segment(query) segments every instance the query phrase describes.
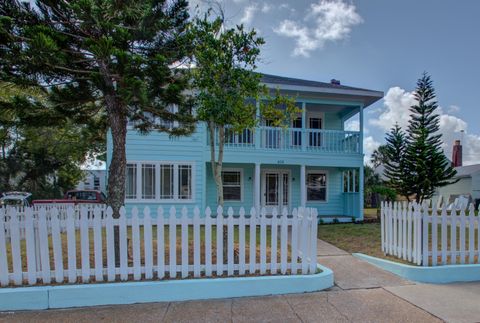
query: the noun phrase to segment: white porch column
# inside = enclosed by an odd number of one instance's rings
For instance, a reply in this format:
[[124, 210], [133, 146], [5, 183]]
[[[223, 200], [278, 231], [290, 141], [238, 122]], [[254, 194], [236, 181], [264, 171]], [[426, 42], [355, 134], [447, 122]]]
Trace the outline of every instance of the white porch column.
[[254, 207], [258, 210], [256, 211], [260, 210], [261, 198], [260, 200], [261, 194], [261, 182], [260, 178], [261, 176], [260, 167], [260, 163], [255, 163], [254, 182]]
[[302, 122], [301, 145], [302, 143], [301, 147], [303, 151], [306, 151], [307, 147], [307, 135], [306, 131], [307, 127], [306, 112], [306, 102], [302, 102]]
[[306, 167], [305, 165], [301, 165], [300, 174], [300, 206], [305, 207], [306, 205]]

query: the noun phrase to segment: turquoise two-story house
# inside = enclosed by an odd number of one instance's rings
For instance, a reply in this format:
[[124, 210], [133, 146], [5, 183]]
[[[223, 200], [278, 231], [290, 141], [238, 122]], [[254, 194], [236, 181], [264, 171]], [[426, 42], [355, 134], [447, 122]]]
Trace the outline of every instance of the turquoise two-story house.
[[[281, 93], [295, 97], [298, 106], [302, 111], [287, 129], [270, 127], [266, 121], [261, 121], [257, 128], [239, 133], [227, 132], [223, 168], [224, 201], [226, 207], [231, 206], [237, 210], [242, 206], [248, 210], [252, 207], [265, 207], [269, 213], [275, 208], [282, 209], [286, 207], [290, 210], [299, 206], [316, 207], [320, 216], [326, 221], [341, 217], [363, 219], [363, 137], [364, 109], [384, 96], [382, 92], [345, 86], [334, 80], [330, 83], [311, 81], [263, 74], [262, 82], [273, 91], [279, 89]], [[138, 206], [142, 208], [147, 205], [154, 209], [161, 205], [165, 208], [187, 206], [190, 210], [197, 206], [203, 209], [209, 206], [216, 209], [216, 189], [210, 165], [210, 149], [206, 125], [200, 123], [194, 133], [189, 137], [171, 138], [166, 134], [155, 132], [143, 136], [132, 128], [128, 129], [126, 144], [127, 167], [126, 174], [126, 207]], [[345, 126], [348, 120], [356, 120], [359, 125], [359, 131], [346, 131]], [[111, 139], [108, 143], [108, 164], [111, 154]]]

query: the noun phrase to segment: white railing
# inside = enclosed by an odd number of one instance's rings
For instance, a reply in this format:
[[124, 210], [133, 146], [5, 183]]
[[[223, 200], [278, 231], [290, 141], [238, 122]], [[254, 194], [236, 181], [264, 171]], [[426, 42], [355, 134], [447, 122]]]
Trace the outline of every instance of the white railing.
[[[318, 129], [286, 128], [261, 126], [252, 130], [248, 129], [239, 132], [235, 132], [232, 128], [226, 127], [225, 132], [225, 147], [230, 148], [241, 148], [270, 150], [289, 151], [298, 151], [303, 150], [308, 151], [332, 153], [360, 153], [360, 133], [356, 131], [326, 130]], [[218, 143], [218, 132], [215, 133], [215, 142]], [[209, 138], [206, 143], [210, 144]]]
[[472, 203], [468, 209], [457, 209], [449, 210], [446, 204], [440, 209], [429, 209], [427, 205], [421, 205], [414, 203], [382, 203], [381, 212], [381, 233], [382, 249], [385, 254], [394, 256], [418, 265], [431, 266], [454, 264], [469, 264], [480, 263], [480, 254], [479, 217], [475, 215], [475, 210]]
[[[36, 214], [33, 208], [25, 209], [24, 219], [19, 217], [15, 208], [8, 209], [9, 222], [5, 222], [5, 209], [0, 209], [0, 286], [60, 283], [81, 283], [108, 281], [198, 277], [291, 274], [314, 274], [317, 269], [317, 209], [296, 208], [290, 216], [285, 208], [280, 216], [275, 209], [269, 218], [263, 208], [258, 216], [253, 207], [248, 217], [242, 207], [236, 216], [231, 207], [224, 215], [221, 206], [213, 216], [209, 207], [201, 214], [197, 206], [190, 215], [185, 207], [181, 211], [181, 216], [177, 217], [177, 210], [172, 207], [166, 215], [160, 206], [153, 217], [149, 208], [144, 208], [142, 216], [135, 207], [128, 218], [123, 207], [118, 218], [114, 220], [110, 207], [102, 217], [102, 208], [94, 208], [93, 218], [85, 207], [80, 209], [80, 218], [76, 217], [74, 208], [68, 208], [64, 219], [56, 208], [40, 209]], [[115, 257], [114, 236], [115, 227], [119, 232], [119, 258]], [[22, 230], [26, 243], [21, 243]], [[224, 231], [227, 237], [224, 249]], [[6, 237], [6, 228], [11, 233]]]

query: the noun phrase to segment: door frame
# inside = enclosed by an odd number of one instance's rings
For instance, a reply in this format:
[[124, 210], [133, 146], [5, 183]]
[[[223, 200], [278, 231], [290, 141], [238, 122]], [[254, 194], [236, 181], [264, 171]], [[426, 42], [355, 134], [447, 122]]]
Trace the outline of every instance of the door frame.
[[[261, 170], [260, 183], [261, 188], [260, 191], [261, 196], [260, 197], [260, 203], [261, 207], [265, 207], [267, 211], [267, 214], [271, 214], [274, 207], [276, 207], [280, 213], [285, 206], [289, 211], [292, 201], [291, 202], [292, 182], [291, 169], [279, 168], [267, 168]], [[282, 205], [283, 199], [283, 185], [279, 186], [281, 189], [278, 199], [280, 203], [278, 205], [274, 206], [271, 205], [269, 206], [266, 205], [266, 173], [274, 173], [279, 174], [280, 180], [282, 184], [283, 184], [283, 174], [288, 174], [288, 192], [287, 196], [288, 200], [288, 204], [284, 206], [283, 204]]]

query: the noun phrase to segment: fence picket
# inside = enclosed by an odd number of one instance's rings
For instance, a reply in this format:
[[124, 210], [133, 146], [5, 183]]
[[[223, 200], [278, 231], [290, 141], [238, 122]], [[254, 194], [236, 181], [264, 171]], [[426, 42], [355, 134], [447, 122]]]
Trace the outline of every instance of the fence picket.
[[447, 262], [447, 250], [448, 246], [447, 241], [447, 207], [446, 203], [445, 203], [442, 208], [441, 213], [441, 260], [444, 266]]
[[51, 281], [50, 265], [49, 254], [49, 242], [47, 231], [47, 214], [46, 210], [42, 208], [39, 213], [38, 225], [39, 227], [39, 232], [40, 252], [41, 262], [42, 282], [45, 284], [49, 284]]
[[282, 274], [286, 274], [287, 270], [288, 252], [287, 254], [288, 232], [288, 218], [287, 220], [288, 215], [288, 211], [286, 207], [284, 207], [282, 211], [281, 222], [280, 227], [281, 225], [280, 234], [280, 251], [281, 249], [280, 256], [280, 263], [281, 261], [280, 269]]
[[211, 212], [212, 214], [210, 207], [207, 207], [205, 211], [205, 275], [208, 277], [212, 276], [212, 245], [211, 241], [212, 237], [212, 228], [211, 230], [212, 223]]
[[382, 252], [386, 253], [385, 240], [385, 225], [386, 221], [385, 216], [385, 203], [383, 200], [381, 203], [380, 215], [381, 219], [380, 223], [381, 231], [381, 248]]
[[88, 211], [86, 207], [81, 207], [80, 212], [80, 224], [81, 258], [81, 263], [82, 283], [86, 283], [90, 281], [90, 261], [89, 238], [88, 215]]
[[277, 208], [274, 208], [272, 213], [271, 232], [271, 238], [270, 267], [270, 273], [272, 274], [276, 274], [277, 272], [277, 229], [278, 213]]
[[468, 256], [469, 260], [469, 264], [473, 264], [474, 262], [475, 241], [475, 218], [474, 207], [473, 203], [470, 203], [469, 208], [469, 214], [468, 218], [469, 228], [468, 232], [469, 236], [469, 249], [468, 247], [469, 252]]
[[421, 209], [422, 211], [422, 219], [423, 235], [421, 241], [422, 239], [422, 265], [424, 266], [428, 266], [429, 244], [428, 246], [429, 226], [429, 219], [428, 210], [429, 209], [424, 206], [423, 205]]
[[256, 210], [253, 206], [250, 211], [250, 215], [249, 228], [250, 232], [249, 237], [249, 273], [253, 275], [256, 271], [255, 265], [256, 263], [256, 225], [257, 227], [256, 220]]
[[10, 215], [10, 239], [13, 268], [13, 279], [15, 285], [22, 285], [22, 262], [20, 242], [20, 238], [19, 221], [16, 208], [10, 208], [9, 217]]
[[411, 262], [412, 260], [412, 233], [413, 228], [412, 217], [412, 207], [411, 203], [408, 203], [407, 208], [407, 256], [407, 260]]
[[193, 224], [193, 231], [194, 239], [193, 243], [194, 259], [194, 277], [200, 277], [201, 272], [200, 263], [201, 240], [200, 237], [200, 211], [197, 205], [194, 209]]
[[6, 234], [5, 236], [6, 228], [5, 217], [6, 215], [5, 208], [0, 208], [0, 286], [6, 286], [9, 284], [8, 265], [7, 253], [6, 242]]
[[217, 256], [216, 263], [216, 275], [219, 276], [223, 275], [223, 208], [219, 205], [217, 209], [216, 226], [216, 258]]
[[227, 213], [228, 217], [227, 222], [228, 229], [227, 244], [227, 272], [228, 276], [232, 276], [234, 272], [234, 235], [233, 214], [233, 208], [229, 206]]
[[103, 273], [103, 252], [102, 229], [102, 211], [99, 207], [95, 207], [93, 212], [94, 236], [94, 254], [95, 276], [95, 281], [100, 282], [104, 280]]
[[308, 250], [308, 222], [307, 213], [304, 207], [300, 207], [302, 208], [299, 208], [299, 212], [302, 216], [302, 233], [300, 237], [301, 239], [301, 255], [302, 253], [301, 260], [301, 268], [302, 274], [307, 274], [308, 272], [308, 259], [309, 255]]
[[310, 254], [310, 266], [309, 273], [311, 274], [315, 274], [317, 269], [317, 232], [318, 228], [317, 213], [318, 212], [316, 208], [312, 208], [314, 209], [310, 209], [311, 217], [311, 225]]
[[177, 275], [177, 271], [176, 250], [176, 210], [173, 206], [170, 208], [169, 215], [169, 270], [169, 277], [174, 279]]
[[396, 202], [394, 203], [393, 212], [393, 218], [392, 216], [393, 222], [393, 254], [396, 256], [398, 256], [398, 238], [397, 234], [398, 216], [398, 202]]
[[150, 209], [148, 206], [144, 208], [143, 216], [144, 238], [144, 255], [145, 275], [145, 279], [153, 279], [153, 251], [152, 228], [152, 222], [150, 214]]
[[460, 211], [460, 258], [460, 262], [461, 264], [465, 264], [465, 257], [466, 253], [465, 251], [466, 235], [465, 237], [466, 231], [466, 218], [465, 209], [462, 207]]
[[451, 236], [451, 244], [450, 242], [451, 253], [450, 260], [451, 264], [456, 264], [457, 262], [457, 254], [456, 250], [457, 240], [456, 235], [457, 237], [457, 218], [456, 209], [452, 208], [450, 217], [451, 221], [450, 229], [451, 231], [450, 238]]
[[64, 280], [63, 256], [62, 249], [60, 230], [60, 225], [59, 214], [58, 209], [54, 208], [50, 210], [51, 214], [52, 243], [53, 247], [53, 251], [55, 270], [55, 279], [56, 283], [62, 283]]
[[108, 207], [106, 211], [105, 217], [106, 229], [106, 240], [107, 262], [107, 280], [111, 282], [115, 280], [115, 266], [116, 268], [115, 259], [114, 233], [113, 218], [113, 211], [111, 207]]
[[123, 282], [128, 279], [128, 249], [127, 230], [126, 209], [122, 206], [119, 213], [119, 219], [118, 221], [119, 225], [120, 247], [120, 278]]
[[140, 255], [140, 227], [139, 222], [138, 211], [137, 207], [133, 207], [132, 212], [132, 238], [131, 243], [132, 241], [133, 263], [133, 276], [134, 280], [141, 280]]
[[264, 207], [261, 209], [260, 218], [260, 274], [262, 275], [266, 273], [266, 220], [266, 210]]
[[182, 278], [184, 278], [188, 277], [188, 267], [189, 263], [188, 256], [188, 247], [189, 249], [188, 240], [188, 234], [187, 211], [186, 207], [182, 207], [181, 228], [182, 232], [181, 237], [182, 241], [181, 242], [181, 250], [182, 248], [181, 255], [182, 259], [181, 268], [181, 274]]
[[292, 213], [292, 217], [291, 250], [291, 273], [293, 274], [297, 274], [298, 268], [298, 229], [299, 225], [298, 224], [299, 220], [298, 215], [298, 210], [295, 208]]
[[67, 240], [68, 260], [68, 283], [75, 283], [77, 280], [77, 267], [76, 246], [76, 242], [75, 219], [75, 211], [72, 207], [68, 207], [66, 214], [67, 214], [66, 221]]
[[157, 209], [157, 216], [156, 220], [157, 228], [157, 275], [159, 279], [164, 278], [165, 274], [165, 249], [164, 226], [164, 210], [160, 205]]
[[239, 236], [239, 275], [245, 275], [246, 268], [245, 251], [246, 246], [245, 241], [245, 210], [242, 206], [239, 211], [239, 230], [238, 228]]
[[437, 250], [438, 252], [438, 233], [437, 235], [438, 229], [438, 216], [436, 206], [434, 206], [432, 212], [431, 219], [432, 219], [431, 223], [431, 228], [432, 232], [431, 236], [432, 242], [432, 266], [436, 266], [437, 265], [438, 257]]
[[407, 229], [407, 203], [404, 201], [402, 204], [402, 235], [401, 233], [402, 239], [402, 258], [403, 260], [407, 260], [407, 249], [406, 251], [407, 245], [407, 233], [406, 235]]
[[[32, 208], [27, 208], [25, 211], [25, 238], [26, 242], [27, 262], [28, 284], [32, 285], [36, 284], [37, 280], [36, 271], [36, 265], [35, 240], [33, 212]], [[4, 233], [2, 225], [2, 219], [0, 219], [0, 230]], [[0, 210], [0, 218], [2, 218], [2, 213]], [[0, 234], [0, 240], [2, 239], [1, 232]], [[2, 251], [0, 246], [0, 248], [0, 254]], [[1, 277], [0, 279], [0, 286], [1, 284]], [[0, 270], [2, 270], [1, 265]], [[0, 243], [1, 246], [1, 240]]]

